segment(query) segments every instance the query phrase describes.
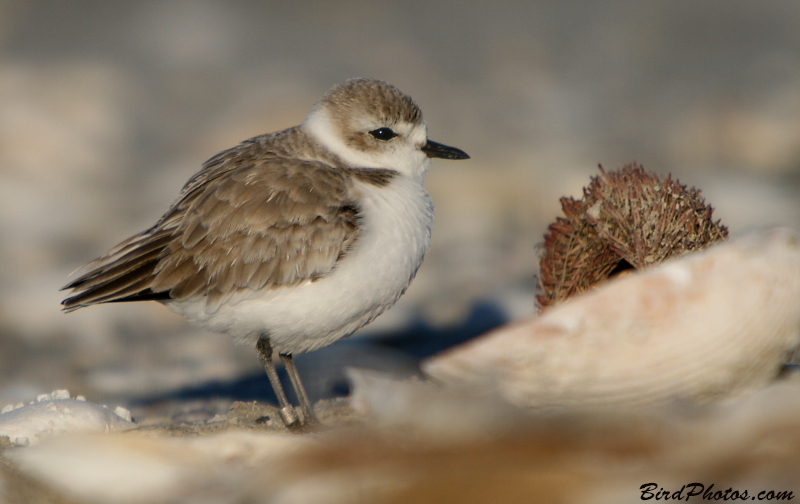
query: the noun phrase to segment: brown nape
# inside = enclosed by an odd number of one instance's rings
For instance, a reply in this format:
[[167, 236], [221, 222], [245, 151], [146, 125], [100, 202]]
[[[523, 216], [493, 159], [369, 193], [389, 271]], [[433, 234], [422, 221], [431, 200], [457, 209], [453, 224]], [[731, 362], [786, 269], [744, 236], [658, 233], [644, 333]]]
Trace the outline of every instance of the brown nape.
[[600, 166], [600, 175], [592, 178], [589, 186], [583, 190], [583, 198], [578, 200], [568, 197], [560, 199], [564, 216], [558, 218], [548, 228], [540, 261], [538, 306], [542, 310], [624, 272], [651, 267], [667, 259], [704, 248], [727, 237], [729, 230], [718, 221], [712, 221], [712, 207], [706, 204], [698, 189], [689, 189], [669, 176], [663, 180], [634, 163], [617, 171], [607, 172]]

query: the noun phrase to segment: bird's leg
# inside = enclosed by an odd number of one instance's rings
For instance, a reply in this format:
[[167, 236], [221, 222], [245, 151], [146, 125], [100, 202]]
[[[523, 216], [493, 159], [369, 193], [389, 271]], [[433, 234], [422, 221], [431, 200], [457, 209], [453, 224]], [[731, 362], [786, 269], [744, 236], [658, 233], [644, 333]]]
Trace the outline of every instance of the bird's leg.
[[277, 398], [280, 406], [279, 412], [282, 419], [287, 427], [291, 427], [298, 423], [299, 419], [294, 408], [288, 401], [281, 384], [272, 359], [272, 349], [269, 340], [266, 336], [261, 336], [258, 341], [256, 347], [259, 358], [267, 374]]
[[304, 417], [304, 425], [318, 424], [319, 422], [314, 412], [297, 370], [291, 354], [279, 354], [284, 364], [294, 388], [300, 404]]

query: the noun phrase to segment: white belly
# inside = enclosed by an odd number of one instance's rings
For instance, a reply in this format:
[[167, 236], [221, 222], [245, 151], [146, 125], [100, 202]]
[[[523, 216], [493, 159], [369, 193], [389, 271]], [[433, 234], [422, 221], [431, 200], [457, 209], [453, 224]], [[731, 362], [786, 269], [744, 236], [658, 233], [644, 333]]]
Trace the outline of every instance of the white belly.
[[409, 285], [430, 245], [430, 234], [433, 216], [433, 205], [421, 183], [399, 175], [384, 188], [356, 183], [364, 198], [360, 202], [362, 219], [359, 223], [359, 235], [352, 249], [328, 275], [314, 282], [310, 281], [293, 287], [266, 290], [221, 306], [215, 313], [207, 313], [204, 302], [168, 302], [167, 307], [185, 316], [193, 323], [217, 332], [224, 332], [239, 340], [254, 344], [261, 334], [268, 335], [274, 349], [282, 353], [297, 353], [317, 349], [351, 334], [393, 305]]

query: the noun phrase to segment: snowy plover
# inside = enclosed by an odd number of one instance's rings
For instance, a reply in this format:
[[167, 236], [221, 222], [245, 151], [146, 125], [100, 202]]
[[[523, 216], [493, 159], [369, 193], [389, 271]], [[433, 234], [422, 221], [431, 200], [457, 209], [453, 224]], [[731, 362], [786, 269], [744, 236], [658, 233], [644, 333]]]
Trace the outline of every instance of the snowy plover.
[[285, 425], [299, 425], [298, 415], [283, 391], [272, 361], [273, 349], [280, 354], [298, 397], [305, 423], [316, 421], [291, 355], [323, 347], [358, 330], [396, 302], [412, 281], [430, 244], [433, 205], [422, 183], [431, 158], [469, 159], [463, 151], [427, 140], [426, 126], [419, 108], [410, 97], [385, 82], [356, 78], [332, 89], [314, 106], [302, 125], [252, 138], [213, 157], [187, 182], [177, 199], [155, 225], [121, 243], [84, 267], [86, 272], [63, 288], [74, 290], [62, 303], [65, 311], [106, 302], [156, 300], [200, 326], [255, 344], [278, 400]]

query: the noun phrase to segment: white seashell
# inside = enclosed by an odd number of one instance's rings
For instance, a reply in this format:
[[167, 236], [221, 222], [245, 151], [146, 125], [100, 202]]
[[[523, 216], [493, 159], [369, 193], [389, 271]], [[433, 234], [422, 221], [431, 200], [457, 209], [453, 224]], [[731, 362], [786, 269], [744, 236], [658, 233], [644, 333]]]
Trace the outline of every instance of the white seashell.
[[125, 408], [119, 406], [114, 409], [114, 413], [118, 416], [124, 419], [129, 422], [133, 419], [132, 418], [130, 411]]
[[[35, 447], [2, 454], [16, 465], [15, 470], [46, 488], [54, 488], [60, 498], [49, 501], [68, 502], [128, 504], [158, 503], [311, 502], [334, 502], [326, 497], [300, 501], [274, 494], [283, 488], [281, 470], [296, 457], [320, 444], [314, 437], [270, 432], [233, 429], [211, 435], [179, 437], [143, 435], [101, 435], [65, 436], [49, 440]], [[299, 486], [315, 486], [314, 482], [306, 483], [303, 473], [292, 472], [300, 481]], [[249, 497], [255, 481], [262, 485], [257, 496]], [[353, 502], [340, 499], [335, 502]]]
[[56, 390], [51, 393], [52, 399], [70, 399], [70, 395], [68, 390], [64, 389], [58, 389], [60, 390]]
[[59, 399], [57, 400], [44, 400], [0, 414], [0, 436], [6, 436], [10, 439], [19, 439], [26, 438], [32, 446], [45, 438], [68, 433], [94, 433], [129, 430], [137, 426], [130, 421], [130, 413], [126, 417], [94, 403], [69, 399]]
[[775, 378], [791, 350], [800, 343], [800, 235], [788, 229], [772, 229], [713, 246], [707, 250], [669, 261], [652, 269], [618, 278], [556, 306], [536, 317], [507, 325], [423, 362], [422, 370], [436, 380], [497, 391], [502, 397], [517, 405], [544, 408], [634, 406], [656, 405], [678, 400], [704, 402], [731, 397], [766, 384]]

